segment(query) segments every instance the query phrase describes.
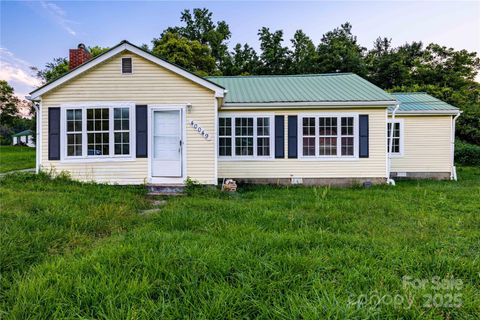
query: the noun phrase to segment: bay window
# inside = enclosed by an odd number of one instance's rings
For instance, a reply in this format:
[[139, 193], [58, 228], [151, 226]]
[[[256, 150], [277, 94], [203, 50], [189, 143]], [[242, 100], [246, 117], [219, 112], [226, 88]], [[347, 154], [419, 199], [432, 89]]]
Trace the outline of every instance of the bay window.
[[127, 105], [111, 106], [101, 106], [88, 107], [78, 106], [66, 107], [65, 110], [63, 127], [64, 127], [63, 144], [65, 158], [106, 158], [131, 156], [131, 134], [132, 130], [131, 107]]
[[270, 158], [272, 155], [272, 122], [270, 116], [219, 116], [219, 148], [218, 152], [220, 157], [262, 158]]
[[347, 158], [357, 157], [358, 152], [357, 147], [358, 133], [358, 116], [346, 114], [344, 115], [320, 115], [315, 115], [301, 116], [300, 118], [299, 141], [301, 156], [307, 158], [328, 158], [343, 157]]

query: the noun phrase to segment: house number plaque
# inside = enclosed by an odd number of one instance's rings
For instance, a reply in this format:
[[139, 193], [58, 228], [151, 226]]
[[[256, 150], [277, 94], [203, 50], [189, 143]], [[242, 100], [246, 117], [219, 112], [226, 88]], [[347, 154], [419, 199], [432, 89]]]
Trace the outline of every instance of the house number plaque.
[[197, 123], [193, 120], [191, 120], [190, 123], [191, 127], [206, 140], [209, 140], [209, 134]]

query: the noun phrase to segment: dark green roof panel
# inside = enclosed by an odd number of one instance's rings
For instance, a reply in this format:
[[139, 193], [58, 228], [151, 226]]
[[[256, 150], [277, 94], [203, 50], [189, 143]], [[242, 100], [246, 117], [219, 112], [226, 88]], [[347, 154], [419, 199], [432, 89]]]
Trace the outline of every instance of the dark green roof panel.
[[227, 89], [228, 91], [225, 101], [227, 103], [264, 103], [275, 102], [279, 103], [284, 102], [355, 102], [378, 101], [393, 101], [396, 99], [378, 87], [364, 79], [352, 73], [335, 73], [333, 74], [293, 75], [263, 76], [244, 76], [206, 77], [211, 81]]
[[12, 137], [16, 137], [25, 136], [33, 135], [33, 131], [29, 129], [28, 129], [12, 135]]

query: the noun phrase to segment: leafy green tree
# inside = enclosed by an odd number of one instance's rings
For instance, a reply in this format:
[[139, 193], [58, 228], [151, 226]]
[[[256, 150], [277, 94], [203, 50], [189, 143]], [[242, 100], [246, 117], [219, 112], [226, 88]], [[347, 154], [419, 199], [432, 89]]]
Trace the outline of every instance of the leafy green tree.
[[94, 58], [99, 55], [109, 50], [111, 48], [107, 47], [94, 46], [92, 47], [88, 47], [88, 50], [91, 54], [92, 58]]
[[283, 39], [283, 31], [279, 30], [272, 32], [266, 27], [262, 27], [258, 33], [260, 43], [261, 53], [260, 57], [262, 65], [259, 72], [263, 74], [286, 74], [290, 69], [291, 62], [290, 57], [290, 50], [282, 45]]
[[367, 67], [367, 78], [373, 83], [386, 89], [405, 83], [410, 75], [410, 70], [399, 52], [391, 46], [391, 39], [378, 37], [374, 43], [374, 47], [368, 53], [365, 59]]
[[11, 144], [12, 140], [12, 135], [16, 132], [22, 131], [32, 127], [32, 120], [20, 117], [19, 108], [30, 108], [31, 113], [31, 103], [20, 99], [14, 95], [14, 91], [13, 87], [9, 85], [7, 81], [3, 80], [0, 80], [0, 144]]
[[293, 49], [291, 53], [291, 57], [292, 63], [291, 68], [291, 72], [297, 74], [313, 73], [316, 72], [316, 65], [318, 61], [318, 58], [315, 46], [311, 39], [301, 30], [297, 30], [294, 35], [293, 39], [291, 39]]
[[20, 101], [14, 94], [14, 89], [9, 85], [7, 81], [3, 80], [0, 80], [0, 125], [11, 126], [13, 125], [14, 121], [17, 116], [19, 111], [18, 109], [18, 105]]
[[228, 64], [225, 64], [224, 75], [249, 75], [256, 74], [261, 65], [259, 58], [255, 50], [247, 44], [242, 45], [238, 43], [234, 48], [233, 52], [230, 55], [230, 59]]
[[480, 60], [477, 56], [476, 52], [469, 52], [466, 50], [457, 51], [451, 48], [432, 43], [428, 45], [423, 53], [417, 61], [414, 72], [416, 83], [425, 85], [432, 84], [445, 87], [450, 87], [456, 89], [461, 89], [471, 84], [475, 79], [480, 67]]
[[192, 41], [197, 41], [204, 45], [208, 46], [215, 61], [217, 67], [221, 70], [224, 68], [225, 63], [228, 63], [228, 47], [227, 40], [231, 37], [231, 33], [228, 24], [224, 21], [213, 22], [212, 16], [212, 12], [205, 8], [195, 8], [192, 13], [188, 8], [181, 13], [181, 21], [185, 23], [185, 26], [167, 28], [164, 32], [176, 33]]
[[41, 69], [34, 67], [30, 67], [35, 74], [37, 78], [41, 79], [43, 83], [49, 82], [55, 79], [60, 77], [69, 71], [68, 59], [63, 57], [55, 58], [50, 62], [46, 63], [45, 68]]
[[153, 46], [152, 53], [170, 62], [180, 66], [190, 71], [203, 76], [211, 74], [215, 74], [216, 68], [215, 63], [215, 59], [212, 57], [210, 49], [207, 45], [203, 44], [196, 40], [190, 40], [177, 33], [169, 32], [165, 32], [160, 38], [152, 40]]
[[318, 57], [318, 70], [323, 73], [338, 72], [353, 72], [361, 76], [366, 76], [366, 67], [364, 57], [364, 53], [366, 49], [358, 44], [357, 39], [352, 33], [352, 27], [350, 23], [346, 22], [346, 23], [335, 29], [324, 34], [317, 49]]

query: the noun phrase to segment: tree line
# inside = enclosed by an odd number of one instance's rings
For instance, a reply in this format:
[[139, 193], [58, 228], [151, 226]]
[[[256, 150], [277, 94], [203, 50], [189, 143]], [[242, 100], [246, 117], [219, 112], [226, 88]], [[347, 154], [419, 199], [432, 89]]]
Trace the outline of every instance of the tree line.
[[[181, 25], [165, 29], [158, 38], [151, 39], [151, 47], [145, 44], [141, 47], [155, 55], [201, 76], [214, 75], [271, 75], [342, 72], [353, 72], [387, 91], [424, 91], [438, 98], [462, 109], [463, 113], [458, 122], [457, 136], [468, 142], [480, 144], [480, 84], [474, 80], [480, 68], [480, 60], [476, 53], [465, 50], [457, 50], [433, 43], [425, 45], [421, 42], [406, 43], [394, 48], [391, 38], [379, 37], [373, 43], [372, 48], [368, 49], [360, 45], [352, 31], [352, 25], [347, 22], [323, 35], [317, 44], [302, 30], [297, 30], [290, 41], [285, 41], [283, 31], [263, 27], [258, 30], [259, 52], [247, 43], [237, 43], [230, 51], [229, 42], [232, 33], [226, 21], [214, 21], [212, 12], [207, 9], [184, 10], [180, 17]], [[33, 68], [38, 77], [44, 81], [51, 81], [68, 71], [68, 62], [66, 58], [56, 58], [42, 69]], [[108, 49], [97, 46], [89, 48], [93, 57]]]

